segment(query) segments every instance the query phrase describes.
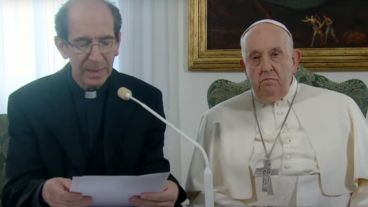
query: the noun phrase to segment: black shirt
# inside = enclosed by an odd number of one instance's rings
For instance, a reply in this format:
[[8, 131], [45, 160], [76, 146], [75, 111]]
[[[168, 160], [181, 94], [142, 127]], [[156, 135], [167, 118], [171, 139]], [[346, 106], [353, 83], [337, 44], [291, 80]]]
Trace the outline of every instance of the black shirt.
[[68, 84], [71, 90], [74, 103], [75, 109], [78, 119], [79, 127], [79, 131], [81, 135], [84, 148], [83, 149], [84, 153], [86, 157], [86, 172], [84, 172], [84, 175], [101, 175], [105, 174], [106, 170], [104, 157], [103, 136], [104, 128], [104, 124], [105, 103], [107, 98], [107, 94], [110, 78], [108, 78], [102, 86], [95, 91], [97, 97], [93, 98], [86, 98], [86, 91], [84, 90], [75, 82], [70, 73]]

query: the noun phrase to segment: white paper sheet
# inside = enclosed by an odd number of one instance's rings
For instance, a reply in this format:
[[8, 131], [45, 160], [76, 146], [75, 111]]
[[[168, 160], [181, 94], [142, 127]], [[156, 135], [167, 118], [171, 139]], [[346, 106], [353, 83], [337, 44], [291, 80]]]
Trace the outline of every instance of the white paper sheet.
[[128, 200], [131, 196], [135, 195], [139, 195], [144, 192], [159, 192], [163, 190], [165, 182], [168, 178], [169, 172], [160, 173], [150, 174], [138, 176], [81, 176], [73, 177], [70, 192], [78, 192], [84, 195], [91, 196], [93, 200], [92, 206], [105, 206], [129, 206]]

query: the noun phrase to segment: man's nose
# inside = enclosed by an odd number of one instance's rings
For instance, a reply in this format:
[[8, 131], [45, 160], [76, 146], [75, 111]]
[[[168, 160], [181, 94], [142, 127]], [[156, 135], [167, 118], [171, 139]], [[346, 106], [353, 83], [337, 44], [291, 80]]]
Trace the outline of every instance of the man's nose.
[[91, 50], [88, 58], [92, 61], [98, 61], [102, 59], [103, 57], [98, 44], [94, 44], [91, 46]]
[[269, 59], [271, 58], [265, 57], [261, 59], [261, 70], [264, 72], [269, 72], [273, 70], [272, 63], [273, 62]]

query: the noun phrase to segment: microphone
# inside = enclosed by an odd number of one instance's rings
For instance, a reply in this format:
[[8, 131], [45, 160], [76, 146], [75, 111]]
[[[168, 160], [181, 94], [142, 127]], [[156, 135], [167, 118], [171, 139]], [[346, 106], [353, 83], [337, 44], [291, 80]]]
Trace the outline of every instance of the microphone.
[[187, 135], [179, 129], [165, 119], [145, 104], [133, 97], [132, 92], [128, 89], [124, 87], [120, 87], [117, 93], [120, 98], [127, 101], [132, 100], [140, 105], [145, 109], [148, 111], [157, 118], [173, 129], [183, 137], [197, 148], [199, 149], [203, 157], [205, 162], [204, 177], [204, 182], [205, 202], [205, 206], [208, 207], [214, 207], [213, 178], [212, 173], [209, 162], [208, 157], [205, 151], [202, 146]]

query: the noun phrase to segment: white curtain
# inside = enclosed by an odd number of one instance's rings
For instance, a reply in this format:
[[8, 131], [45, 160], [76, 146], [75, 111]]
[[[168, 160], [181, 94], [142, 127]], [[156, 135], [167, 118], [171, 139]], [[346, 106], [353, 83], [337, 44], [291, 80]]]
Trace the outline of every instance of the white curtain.
[[60, 6], [66, 0], [0, 0], [0, 113], [6, 113], [8, 95], [13, 91], [18, 88], [33, 80], [59, 70], [66, 62], [61, 57], [55, 48], [53, 38], [55, 36], [54, 27], [54, 14]]
[[[155, 86], [161, 90], [163, 94], [166, 118], [175, 125], [179, 127], [179, 81], [178, 72], [183, 64], [182, 54], [184, 50], [182, 49], [183, 43], [179, 40], [183, 33], [183, 20], [185, 17], [183, 10], [186, 1], [182, 0], [119, 0], [119, 6], [123, 16], [122, 39], [120, 54], [118, 60], [122, 72], [135, 76]], [[181, 161], [180, 156], [181, 152], [180, 141], [180, 136], [167, 126], [165, 145], [165, 155], [170, 161], [172, 172], [181, 181]]]
[[[163, 94], [165, 111], [168, 120], [178, 126], [179, 122], [178, 69], [182, 62], [183, 44], [179, 39], [183, 34], [183, 7], [187, 2], [183, 0], [112, 0], [120, 9], [123, 17], [122, 36], [122, 43], [119, 56], [115, 60], [114, 67], [123, 72], [139, 78], [159, 88]], [[0, 0], [0, 113], [6, 113], [8, 95], [18, 88], [36, 79], [55, 72], [60, 69], [68, 61], [63, 59], [55, 48], [53, 39], [55, 35], [54, 26], [54, 15], [65, 0]], [[168, 128], [166, 133], [165, 154], [170, 161], [173, 174], [181, 181], [180, 137], [172, 130]]]

